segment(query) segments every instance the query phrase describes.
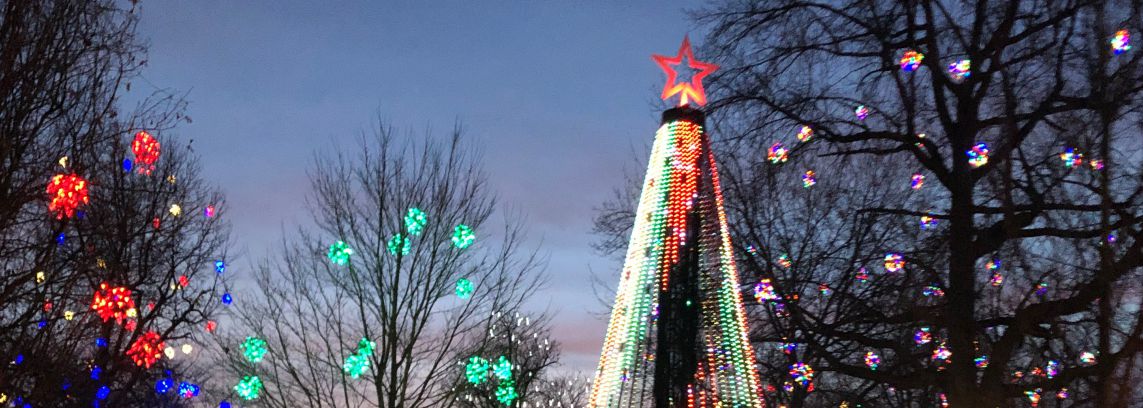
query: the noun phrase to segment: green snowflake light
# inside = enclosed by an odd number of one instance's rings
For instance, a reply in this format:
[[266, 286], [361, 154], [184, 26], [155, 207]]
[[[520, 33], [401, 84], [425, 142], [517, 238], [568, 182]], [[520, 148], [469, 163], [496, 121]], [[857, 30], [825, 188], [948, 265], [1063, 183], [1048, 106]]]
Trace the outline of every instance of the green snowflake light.
[[466, 299], [470, 298], [473, 293], [474, 289], [474, 284], [469, 280], [465, 278], [460, 278], [456, 283], [455, 292], [456, 296], [462, 299]]
[[476, 356], [470, 358], [465, 368], [465, 374], [467, 379], [471, 384], [479, 385], [487, 380], [487, 376], [490, 366], [489, 362], [486, 359]]
[[427, 214], [419, 208], [409, 208], [404, 218], [406, 230], [410, 235], [415, 236], [421, 234], [427, 222]]
[[499, 383], [495, 394], [498, 401], [506, 406], [510, 406], [515, 399], [519, 398], [513, 381], [509, 380], [507, 381], [503, 381]]
[[267, 343], [264, 340], [251, 336], [245, 339], [241, 346], [243, 350], [244, 356], [248, 361], [255, 363], [261, 362], [267, 351], [266, 347]]
[[263, 388], [262, 382], [258, 376], [244, 376], [237, 384], [234, 389], [238, 396], [245, 400], [250, 400], [257, 399]]
[[389, 240], [387, 246], [389, 252], [393, 255], [398, 255], [398, 253], [403, 256], [408, 254], [411, 249], [411, 243], [410, 239], [402, 234], [398, 233]]
[[341, 266], [347, 265], [353, 252], [346, 242], [340, 240], [330, 246], [328, 257], [335, 264]]
[[491, 369], [496, 377], [503, 382], [511, 379], [512, 375], [512, 364], [506, 357], [502, 355], [498, 359], [492, 366]]
[[362, 375], [369, 368], [370, 360], [368, 356], [355, 354], [347, 357], [343, 365], [344, 371], [351, 377], [356, 379]]
[[455, 227], [454, 232], [452, 237], [452, 241], [457, 248], [464, 249], [470, 246], [476, 238], [473, 229], [465, 225], [462, 224]]

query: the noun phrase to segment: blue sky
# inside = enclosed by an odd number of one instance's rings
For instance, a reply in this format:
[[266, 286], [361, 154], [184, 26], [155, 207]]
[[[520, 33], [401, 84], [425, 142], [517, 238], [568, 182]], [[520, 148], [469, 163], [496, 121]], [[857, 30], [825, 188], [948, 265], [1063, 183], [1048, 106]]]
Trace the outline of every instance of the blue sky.
[[445, 1], [409, 2], [141, 1], [140, 35], [151, 44], [143, 82], [132, 87], [136, 95], [161, 87], [188, 93], [190, 123], [177, 128], [176, 137], [194, 139], [194, 148], [203, 158], [204, 176], [225, 190], [238, 249], [246, 255], [238, 264], [251, 264], [279, 239], [283, 228], [305, 221], [306, 166], [315, 150], [349, 143], [379, 116], [401, 129], [447, 131], [460, 120], [470, 140], [483, 147], [486, 166], [504, 209], [527, 217], [530, 242], [549, 255], [548, 288], [536, 295], [538, 308], [548, 308], [556, 317], [554, 338], [564, 344], [564, 359], [569, 369], [590, 371], [596, 363], [605, 328], [590, 284], [592, 270], [610, 284], [618, 284], [619, 261], [601, 257], [590, 248], [593, 210], [623, 184], [624, 171], [643, 176], [636, 157], [646, 156], [663, 106], [657, 99], [664, 77], [649, 54], [674, 54], [685, 33], [700, 40], [683, 9], [700, 6], [695, 2], [629, 1], [625, 2], [549, 1], [509, 2]]

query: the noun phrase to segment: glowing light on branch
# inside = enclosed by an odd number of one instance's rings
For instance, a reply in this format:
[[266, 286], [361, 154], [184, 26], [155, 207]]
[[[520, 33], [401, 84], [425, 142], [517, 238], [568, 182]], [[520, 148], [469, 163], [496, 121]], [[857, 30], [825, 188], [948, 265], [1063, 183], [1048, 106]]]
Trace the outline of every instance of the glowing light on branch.
[[466, 225], [462, 224], [456, 226], [451, 240], [456, 247], [460, 249], [464, 249], [470, 246], [474, 243], [476, 237], [473, 229]]
[[1131, 49], [1130, 40], [1130, 34], [1128, 30], [1124, 29], [1117, 31], [1110, 41], [1112, 51], [1116, 55], [1121, 54]]
[[245, 376], [238, 382], [234, 388], [237, 395], [244, 400], [252, 400], [258, 398], [263, 388], [262, 382], [258, 376]]
[[135, 163], [137, 164], [138, 172], [142, 174], [150, 175], [154, 168], [154, 165], [159, 158], [160, 152], [160, 143], [149, 133], [145, 131], [141, 131], [136, 134], [132, 144], [132, 151], [135, 156]]
[[477, 385], [481, 384], [487, 380], [489, 369], [490, 371], [490, 363], [485, 359], [477, 356], [473, 356], [468, 361], [465, 368], [465, 373], [467, 381], [472, 384]]
[[136, 312], [136, 307], [130, 290], [125, 287], [112, 287], [106, 282], [101, 284], [99, 289], [95, 292], [91, 308], [96, 311], [101, 319], [105, 322], [110, 319], [114, 319], [119, 322], [126, 318], [135, 316]]
[[777, 164], [784, 163], [789, 159], [789, 153], [787, 149], [780, 143], [775, 143], [769, 148], [767, 156], [768, 160], [773, 164]]
[[404, 256], [409, 254], [411, 250], [411, 240], [407, 237], [400, 233], [398, 233], [389, 240], [387, 244], [387, 249], [390, 254], [395, 256], [399, 255]]
[[887, 253], [884, 259], [883, 265], [887, 272], [891, 273], [895, 273], [902, 270], [905, 265], [905, 261], [902, 255], [897, 253]]
[[856, 108], [854, 112], [856, 117], [860, 120], [864, 121], [868, 116], [869, 114], [869, 110], [865, 105], [861, 105]]
[[948, 65], [948, 72], [951, 79], [956, 82], [960, 82], [971, 75], [971, 61], [968, 59], [962, 59]]
[[925, 176], [920, 173], [914, 173], [911, 178], [911, 188], [914, 190], [918, 190], [922, 188], [924, 184]]
[[929, 327], [922, 327], [915, 331], [914, 338], [915, 344], [919, 346], [932, 342], [932, 335]]
[[346, 242], [339, 240], [330, 246], [328, 257], [334, 264], [341, 266], [348, 264], [353, 253], [353, 251]]
[[1067, 147], [1064, 152], [1060, 153], [1059, 157], [1064, 163], [1065, 167], [1070, 168], [1074, 168], [1082, 165], [1083, 161], [1083, 154], [1079, 152], [1073, 147]]
[[912, 72], [919, 68], [924, 58], [924, 54], [921, 53], [914, 50], [909, 50], [904, 52], [902, 57], [900, 58], [899, 63], [902, 70], [908, 72]]
[[809, 188], [816, 184], [816, 176], [814, 170], [808, 170], [802, 175], [803, 187], [805, 188]]
[[773, 287], [770, 279], [762, 279], [754, 288], [754, 295], [759, 302], [777, 300], [778, 296]]
[[405, 228], [409, 235], [414, 236], [421, 234], [427, 222], [427, 214], [420, 209], [415, 207], [413, 208], [409, 208], [404, 218]]
[[128, 349], [126, 352], [127, 356], [138, 366], [142, 366], [148, 368], [161, 358], [163, 349], [165, 348], [165, 344], [161, 339], [158, 333], [153, 331], [148, 331], [137, 338]]
[[456, 283], [455, 292], [456, 296], [462, 299], [466, 299], [470, 298], [473, 293], [474, 289], [474, 284], [469, 280], [465, 278], [460, 278]]
[[243, 354], [246, 360], [255, 363], [261, 362], [267, 352], [267, 342], [257, 337], [249, 336], [240, 345], [243, 350]]
[[814, 375], [814, 371], [811, 366], [802, 362], [798, 362], [790, 366], [789, 374], [797, 384], [803, 387], [807, 387], [810, 392], [814, 388], [812, 383]]
[[970, 150], [965, 152], [968, 157], [968, 162], [972, 167], [977, 168], [982, 166], [988, 163], [990, 150], [989, 149], [987, 143], [978, 143]]
[[864, 361], [866, 366], [875, 371], [880, 364], [881, 360], [879, 356], [873, 351], [870, 351], [865, 354]]
[[49, 202], [48, 207], [50, 211], [55, 213], [57, 219], [71, 218], [76, 212], [81, 205], [85, 205], [89, 203], [89, 198], [87, 184], [86, 180], [74, 173], [62, 174], [55, 175], [46, 187], [46, 191], [49, 197]]
[[797, 139], [801, 142], [807, 142], [812, 139], [813, 135], [813, 129], [807, 125], [803, 125], [800, 129], [797, 135]]

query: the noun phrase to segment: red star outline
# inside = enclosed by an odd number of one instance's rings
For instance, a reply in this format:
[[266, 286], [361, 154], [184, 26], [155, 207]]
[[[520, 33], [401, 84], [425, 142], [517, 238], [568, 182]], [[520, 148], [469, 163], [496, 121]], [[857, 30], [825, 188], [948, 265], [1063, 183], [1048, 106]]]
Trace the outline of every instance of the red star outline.
[[[666, 100], [677, 94], [681, 94], [679, 106], [687, 105], [690, 100], [700, 106], [706, 104], [706, 96], [702, 83], [702, 79], [719, 68], [716, 64], [698, 61], [694, 57], [688, 37], [685, 37], [675, 58], [656, 54], [651, 55], [654, 60], [667, 75], [667, 80], [660, 98]], [[684, 56], [688, 61], [688, 65], [697, 71], [688, 82], [675, 83], [678, 74], [672, 66], [680, 65]]]

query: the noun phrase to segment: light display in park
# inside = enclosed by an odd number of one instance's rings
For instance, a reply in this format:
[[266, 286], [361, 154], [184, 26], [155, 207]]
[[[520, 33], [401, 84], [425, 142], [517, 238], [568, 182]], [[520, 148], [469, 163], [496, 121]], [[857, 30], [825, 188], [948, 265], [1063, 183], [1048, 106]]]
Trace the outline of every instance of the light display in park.
[[73, 173], [55, 175], [46, 187], [46, 191], [49, 197], [48, 209], [55, 214], [57, 219], [70, 218], [75, 215], [78, 208], [82, 205], [88, 204], [90, 200], [88, 193], [87, 181], [83, 178]]
[[143, 174], [150, 175], [160, 155], [160, 143], [149, 133], [145, 131], [141, 131], [136, 134], [132, 144], [132, 151], [135, 156], [135, 162], [139, 173]]
[[[728, 230], [717, 169], [704, 128], [704, 113], [688, 105], [706, 103], [700, 80], [718, 66], [696, 61], [686, 40], [676, 57], [654, 57], [668, 75], [664, 98], [680, 94], [680, 107], [664, 111], [662, 123], [656, 135], [609, 325], [589, 401], [590, 407], [679, 407], [690, 406], [761, 407], [759, 380], [753, 366], [754, 353], [748, 340], [745, 313]], [[684, 57], [697, 72], [690, 82], [677, 84], [673, 66], [681, 64]], [[758, 298], [768, 297], [770, 289], [762, 286]]]

